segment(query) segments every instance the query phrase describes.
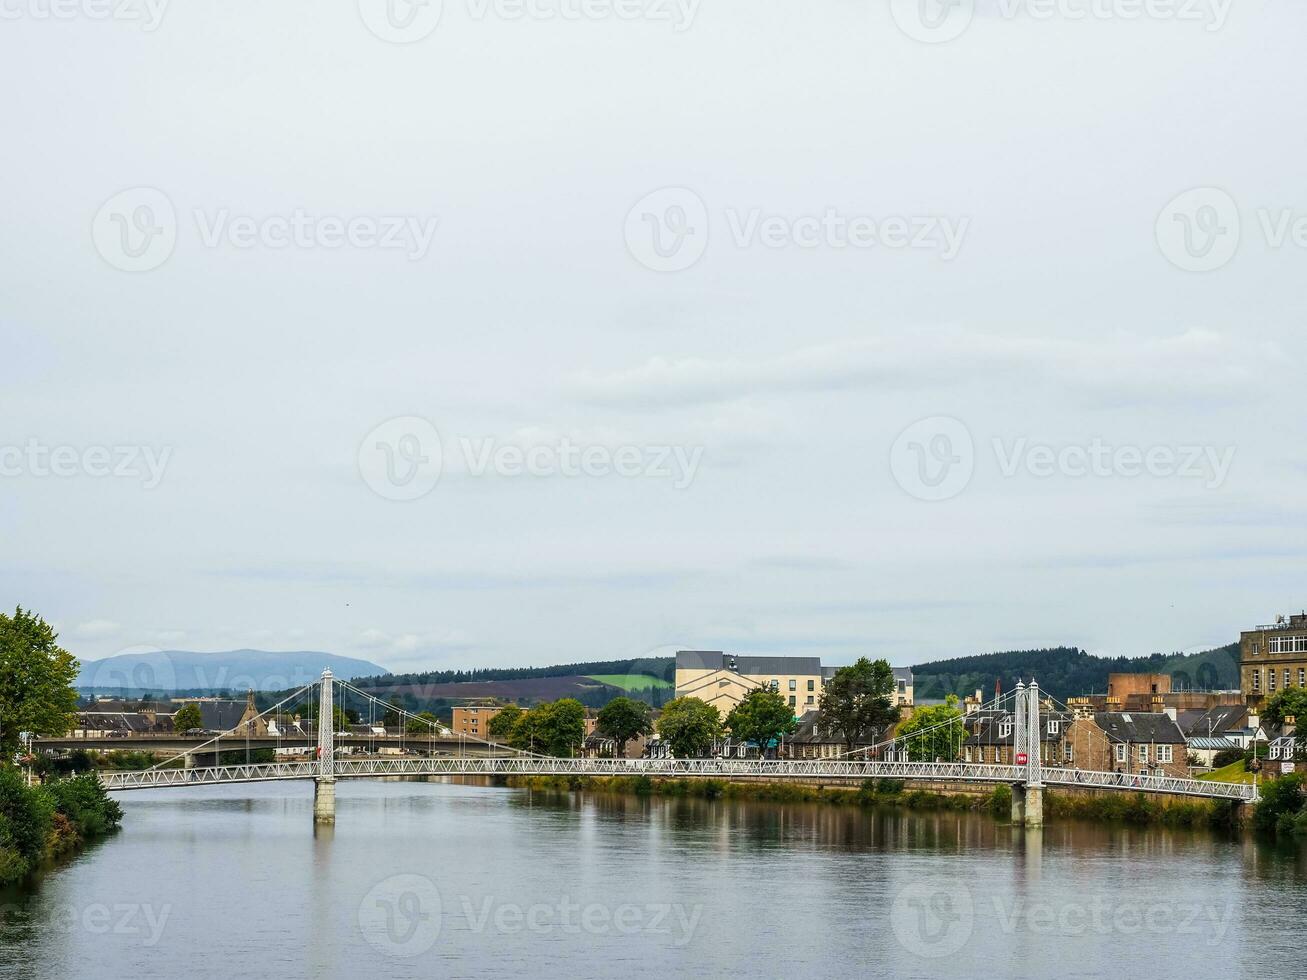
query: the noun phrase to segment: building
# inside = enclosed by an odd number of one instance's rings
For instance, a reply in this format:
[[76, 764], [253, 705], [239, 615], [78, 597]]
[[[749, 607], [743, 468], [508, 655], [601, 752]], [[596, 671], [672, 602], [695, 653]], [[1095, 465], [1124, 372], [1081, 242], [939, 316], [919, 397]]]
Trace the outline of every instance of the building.
[[[784, 753], [788, 758], [803, 759], [827, 759], [841, 757], [850, 751], [842, 731], [822, 726], [819, 711], [810, 711], [803, 714], [795, 732], [784, 740]], [[891, 727], [855, 742], [854, 749], [878, 744], [890, 738]]]
[[[823, 666], [818, 657], [746, 656], [714, 651], [683, 650], [676, 653], [675, 692], [677, 697], [694, 696], [716, 706], [723, 717], [753, 689], [768, 687], [782, 695], [798, 717], [818, 708], [823, 687], [839, 668], [832, 666]], [[897, 704], [911, 706], [913, 695], [913, 676], [910, 668], [894, 668]]]
[[1240, 646], [1240, 668], [1241, 688], [1249, 706], [1258, 707], [1281, 690], [1291, 687], [1307, 688], [1307, 612], [1286, 617], [1280, 616], [1274, 624], [1259, 626], [1241, 633]]
[[503, 706], [492, 703], [481, 703], [453, 707], [452, 712], [452, 729], [454, 733], [482, 739], [488, 739], [489, 722], [503, 710]]
[[[962, 762], [1009, 765], [1017, 764], [1014, 755], [1014, 736], [1015, 716], [1010, 710], [983, 709], [972, 711], [964, 716], [963, 722], [966, 733], [962, 743]], [[1073, 716], [1069, 713], [1053, 711], [1041, 706], [1041, 765], [1059, 767], [1065, 764], [1064, 733]]]
[[245, 726], [249, 725], [249, 734], [261, 736], [268, 734], [267, 720], [256, 717], [259, 713], [255, 703], [254, 692], [250, 690], [245, 700], [210, 698], [177, 699], [174, 703], [174, 712], [185, 705], [192, 704], [199, 708], [201, 716], [201, 728], [207, 731], [225, 733], [240, 730], [241, 735], [246, 733]]
[[1171, 694], [1172, 684], [1170, 675], [1149, 673], [1128, 673], [1118, 672], [1109, 674], [1107, 690], [1108, 697], [1115, 697], [1124, 702], [1131, 697], [1140, 697], [1150, 701], [1156, 695]]
[[1068, 768], [1151, 776], [1187, 777], [1189, 772], [1187, 739], [1174, 718], [1169, 712], [1095, 712], [1078, 710], [1070, 724], [1066, 726], [1062, 750], [1064, 765]]

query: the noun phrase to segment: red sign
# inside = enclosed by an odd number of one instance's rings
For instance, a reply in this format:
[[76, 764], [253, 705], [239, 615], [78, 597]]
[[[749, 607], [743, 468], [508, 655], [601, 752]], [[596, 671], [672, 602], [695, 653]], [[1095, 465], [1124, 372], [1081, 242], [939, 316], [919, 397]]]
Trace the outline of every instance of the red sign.
[[1026, 753], [1023, 752], [1016, 755], [1016, 765], [1026, 765], [1028, 762], [1028, 757]]

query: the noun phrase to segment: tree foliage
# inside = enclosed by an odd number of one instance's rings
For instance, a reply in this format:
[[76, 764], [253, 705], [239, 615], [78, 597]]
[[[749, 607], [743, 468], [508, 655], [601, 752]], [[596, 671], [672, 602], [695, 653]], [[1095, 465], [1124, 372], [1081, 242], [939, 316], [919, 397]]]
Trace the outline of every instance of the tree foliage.
[[962, 713], [958, 708], [958, 697], [949, 694], [945, 704], [915, 709], [911, 718], [898, 729], [897, 737], [905, 739], [909, 761], [918, 762], [955, 762], [959, 760], [965, 732], [961, 723]]
[[892, 667], [884, 660], [871, 661], [864, 657], [848, 667], [840, 668], [824, 686], [819, 703], [821, 729], [842, 735], [849, 750], [874, 738], [878, 733], [898, 720], [899, 710], [894, 700], [896, 686]]
[[619, 697], [612, 700], [598, 712], [596, 723], [596, 732], [615, 741], [615, 756], [620, 757], [625, 755], [627, 743], [640, 736], [652, 734], [651, 707], [644, 702], [625, 697]]
[[487, 726], [487, 737], [493, 742], [507, 744], [511, 742], [515, 727], [524, 710], [516, 705], [510, 705], [505, 707], [493, 716]]
[[774, 741], [778, 744], [781, 738], [792, 734], [797, 727], [794, 711], [779, 692], [766, 688], [753, 689], [731, 709], [725, 720], [725, 725], [734, 739], [756, 742], [761, 757]]
[[174, 731], [183, 732], [202, 727], [202, 715], [199, 706], [193, 703], [188, 703], [178, 709], [173, 718]]
[[722, 733], [721, 717], [717, 708], [696, 697], [681, 697], [668, 702], [664, 707], [656, 727], [661, 738], [667, 742], [674, 756], [678, 758], [690, 758], [706, 756], [710, 753], [713, 743]]
[[79, 668], [78, 661], [67, 651], [58, 646], [53, 629], [40, 617], [18, 606], [12, 616], [0, 613], [0, 760], [9, 761], [19, 749], [19, 734], [24, 731], [43, 736], [59, 736], [67, 733], [76, 722], [77, 695], [72, 686]]
[[436, 715], [429, 711], [423, 711], [414, 716], [407, 717], [404, 730], [406, 735], [431, 735], [438, 732], [437, 724], [438, 720]]
[[1307, 688], [1285, 688], [1270, 698], [1262, 711], [1262, 719], [1276, 725], [1282, 724], [1286, 717], [1294, 716], [1302, 730], [1307, 730]]
[[537, 705], [524, 712], [517, 720], [514, 726], [510, 743], [514, 747], [538, 753], [561, 757], [570, 757], [576, 754], [585, 738], [585, 707], [575, 699], [567, 698]]

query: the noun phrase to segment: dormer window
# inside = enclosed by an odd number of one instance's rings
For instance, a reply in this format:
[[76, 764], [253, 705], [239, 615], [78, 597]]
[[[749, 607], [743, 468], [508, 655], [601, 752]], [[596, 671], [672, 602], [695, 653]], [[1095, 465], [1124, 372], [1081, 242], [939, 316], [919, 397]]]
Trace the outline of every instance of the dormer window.
[[999, 734], [1000, 738], [1008, 738], [1012, 733], [1012, 721], [1005, 719], [999, 723]]
[[1047, 724], [1047, 731], [1049, 735], [1057, 735], [1060, 731], [1060, 722], [1055, 720], [1049, 720]]

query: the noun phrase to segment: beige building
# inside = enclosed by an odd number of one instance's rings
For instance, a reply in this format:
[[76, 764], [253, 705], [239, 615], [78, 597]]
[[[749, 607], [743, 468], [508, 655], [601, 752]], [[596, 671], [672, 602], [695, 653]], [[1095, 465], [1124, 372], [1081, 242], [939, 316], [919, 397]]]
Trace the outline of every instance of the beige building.
[[[767, 687], [782, 695], [798, 717], [817, 709], [824, 684], [839, 668], [823, 666], [818, 657], [741, 656], [717, 651], [683, 651], [676, 653], [675, 692], [677, 697], [693, 696], [717, 707], [723, 717], [753, 689]], [[907, 668], [894, 668], [897, 704], [911, 706], [913, 695], [912, 671]]]
[[1307, 688], [1307, 612], [1279, 618], [1276, 623], [1257, 627], [1241, 633], [1240, 649], [1241, 655], [1240, 671], [1241, 689], [1249, 706], [1258, 707], [1281, 690], [1291, 687]]
[[490, 720], [503, 710], [503, 706], [492, 704], [456, 706], [452, 710], [452, 729], [455, 734], [469, 735], [481, 739], [487, 739]]

